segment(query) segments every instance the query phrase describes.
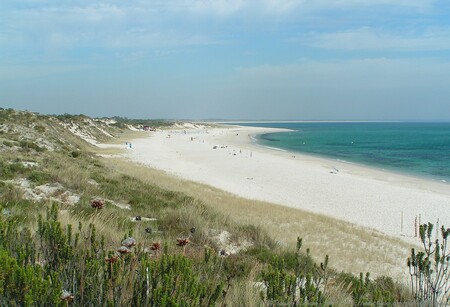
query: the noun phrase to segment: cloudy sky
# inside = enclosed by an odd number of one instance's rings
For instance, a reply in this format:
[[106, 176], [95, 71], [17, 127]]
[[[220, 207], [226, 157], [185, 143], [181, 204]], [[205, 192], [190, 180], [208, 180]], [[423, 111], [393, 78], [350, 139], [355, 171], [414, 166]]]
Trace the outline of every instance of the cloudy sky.
[[431, 120], [450, 121], [450, 0], [279, 0], [153, 0], [102, 1], [90, 0], [0, 0], [0, 107], [23, 109], [49, 114], [69, 113], [96, 116], [119, 115], [134, 118], [321, 120]]

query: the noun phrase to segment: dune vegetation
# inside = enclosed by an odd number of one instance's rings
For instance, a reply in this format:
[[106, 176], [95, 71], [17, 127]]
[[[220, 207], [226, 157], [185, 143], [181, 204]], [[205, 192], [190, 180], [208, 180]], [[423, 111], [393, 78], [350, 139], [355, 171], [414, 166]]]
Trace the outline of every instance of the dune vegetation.
[[[400, 280], [384, 275], [373, 275], [369, 272], [354, 274], [341, 265], [346, 260], [334, 261], [322, 250], [320, 257], [314, 256], [301, 238], [294, 234], [283, 244], [279, 243], [280, 234], [274, 233], [274, 227], [255, 222], [259, 217], [242, 220], [213, 204], [214, 198], [201, 197], [197, 186], [196, 194], [188, 193], [180, 187], [170, 189], [175, 182], [153, 172], [153, 179], [135, 170], [138, 166], [132, 166], [117, 158], [102, 158], [120, 153], [120, 149], [103, 149], [93, 146], [95, 142], [122, 143], [129, 135], [129, 125], [137, 127], [139, 123], [125, 120], [93, 119], [82, 115], [47, 116], [8, 109], [0, 112], [0, 305], [17, 306], [51, 305], [98, 306], [298, 306], [315, 305], [354, 306], [375, 305], [384, 306], [441, 304], [449, 294], [449, 254], [447, 243], [450, 230], [443, 228], [438, 242], [433, 241], [431, 226], [423, 226], [420, 231], [425, 243], [424, 252], [414, 251], [404, 262], [405, 272], [409, 267], [411, 280]], [[153, 125], [155, 129], [170, 125], [163, 121], [146, 121], [144, 125]], [[227, 209], [239, 210], [228, 202]], [[435, 293], [438, 286], [446, 292]], [[439, 269], [440, 279], [435, 278]]]

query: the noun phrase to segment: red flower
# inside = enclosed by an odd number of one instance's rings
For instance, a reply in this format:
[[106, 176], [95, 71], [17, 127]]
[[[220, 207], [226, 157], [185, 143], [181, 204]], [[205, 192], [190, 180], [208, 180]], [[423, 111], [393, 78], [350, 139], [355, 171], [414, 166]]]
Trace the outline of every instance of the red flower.
[[104, 200], [96, 198], [94, 199], [92, 199], [90, 203], [91, 203], [91, 207], [95, 209], [103, 209], [104, 205], [105, 205]]
[[180, 238], [178, 239], [177, 240], [177, 245], [182, 247], [186, 246], [190, 242], [188, 238]]
[[109, 257], [105, 257], [105, 261], [108, 263], [112, 263], [111, 264], [116, 262], [118, 261], [118, 257], [116, 256], [110, 256], [112, 257], [107, 258]]
[[152, 251], [157, 251], [161, 249], [161, 245], [160, 242], [154, 242], [150, 248]]

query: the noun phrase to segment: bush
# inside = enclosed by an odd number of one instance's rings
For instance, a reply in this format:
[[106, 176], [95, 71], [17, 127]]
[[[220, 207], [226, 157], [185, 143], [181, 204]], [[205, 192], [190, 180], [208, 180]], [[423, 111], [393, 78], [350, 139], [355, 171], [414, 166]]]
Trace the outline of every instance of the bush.
[[[106, 251], [103, 238], [98, 238], [95, 226], [91, 224], [86, 228], [79, 224], [78, 232], [74, 234], [70, 224], [64, 229], [58, 220], [58, 207], [55, 203], [47, 211], [47, 218], [39, 217], [36, 237], [32, 239], [30, 231], [26, 239], [20, 239], [23, 228], [20, 232], [18, 223], [0, 216], [0, 276], [0, 305], [33, 305], [52, 306], [61, 304], [65, 300], [73, 300], [74, 305], [113, 306], [214, 306], [223, 296], [223, 278], [210, 278], [221, 269], [216, 265], [199, 270], [195, 267], [205, 262], [196, 258], [190, 259], [182, 255], [174, 255], [164, 254], [153, 259], [139, 246], [129, 253], [117, 256], [113, 250]], [[29, 248], [33, 239], [39, 243], [39, 255], [37, 249]], [[33, 264], [38, 256], [42, 260], [43, 267]]]
[[0, 177], [7, 179], [9, 179], [13, 178], [17, 175], [20, 174], [24, 174], [27, 170], [27, 168], [21, 163], [16, 163], [18, 162], [12, 163], [7, 163], [0, 161]]
[[41, 305], [56, 305], [60, 302], [61, 284], [55, 273], [49, 274], [45, 273], [41, 266], [35, 263], [38, 255], [34, 245], [32, 235], [28, 228], [24, 228], [15, 219], [0, 213], [0, 306], [14, 306], [18, 305], [22, 306]]
[[51, 180], [51, 176], [47, 173], [40, 171], [34, 170], [36, 171], [32, 171], [30, 175], [29, 175], [27, 179], [37, 185], [42, 185], [50, 181]]
[[47, 130], [46, 129], [44, 126], [40, 125], [36, 125], [34, 128], [37, 132], [42, 133], [43, 133]]
[[60, 301], [61, 285], [57, 278], [44, 274], [40, 266], [28, 264], [24, 266], [18, 264], [16, 259], [12, 257], [6, 250], [0, 248], [0, 305], [5, 306], [24, 305], [28, 306], [32, 305], [45, 303], [51, 305], [57, 305]]
[[340, 273], [337, 277], [338, 284], [341, 284], [343, 289], [348, 289], [348, 293], [352, 296], [355, 306], [365, 306], [369, 304], [385, 306], [386, 305], [391, 306], [398, 302], [406, 302], [405, 292], [401, 286], [395, 283], [390, 277], [384, 276], [379, 277], [374, 280], [371, 279], [369, 273], [363, 274], [361, 272], [359, 278], [350, 273]]
[[45, 147], [41, 147], [35, 143], [30, 141], [22, 140], [21, 139], [20, 143], [19, 143], [22, 148], [27, 150], [32, 149], [33, 149], [37, 152], [42, 152], [46, 150], [46, 148]]
[[[300, 253], [303, 239], [297, 238], [297, 245], [296, 256], [294, 260], [295, 266], [293, 270], [288, 269], [292, 264], [287, 265], [283, 259], [277, 256], [273, 257], [270, 261], [266, 269], [262, 271], [262, 278], [265, 286], [265, 290], [262, 296], [267, 306], [287, 305], [296, 306], [301, 306], [312, 305], [323, 306], [325, 303], [328, 279], [328, 256], [325, 257], [325, 261], [317, 266], [311, 259], [308, 252], [306, 256]], [[292, 254], [288, 254], [287, 259], [291, 260]]]
[[426, 304], [432, 306], [442, 306], [447, 305], [450, 301], [450, 250], [449, 246], [450, 240], [450, 228], [441, 227], [434, 238], [433, 233], [434, 225], [430, 223], [424, 224], [419, 227], [420, 238], [423, 245], [423, 251], [416, 253], [414, 247], [411, 251], [411, 255], [407, 260], [407, 265], [409, 269], [410, 277], [411, 290], [417, 302], [421, 304]]
[[14, 145], [14, 143], [9, 141], [4, 140], [3, 143], [5, 146], [9, 147], [13, 147]]
[[71, 157], [76, 158], [80, 156], [81, 155], [81, 151], [76, 150], [74, 151], [73, 151], [70, 153]]

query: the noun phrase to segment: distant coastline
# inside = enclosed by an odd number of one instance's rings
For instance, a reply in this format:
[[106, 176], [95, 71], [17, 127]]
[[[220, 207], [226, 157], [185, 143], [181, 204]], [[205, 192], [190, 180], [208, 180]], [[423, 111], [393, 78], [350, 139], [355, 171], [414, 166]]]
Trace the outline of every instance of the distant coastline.
[[368, 120], [367, 121], [363, 120], [244, 120], [242, 121], [212, 121], [212, 123], [220, 124], [239, 125], [240, 123], [245, 124], [249, 124], [270, 123], [401, 123], [406, 121], [388, 121], [382, 120], [378, 121]]

